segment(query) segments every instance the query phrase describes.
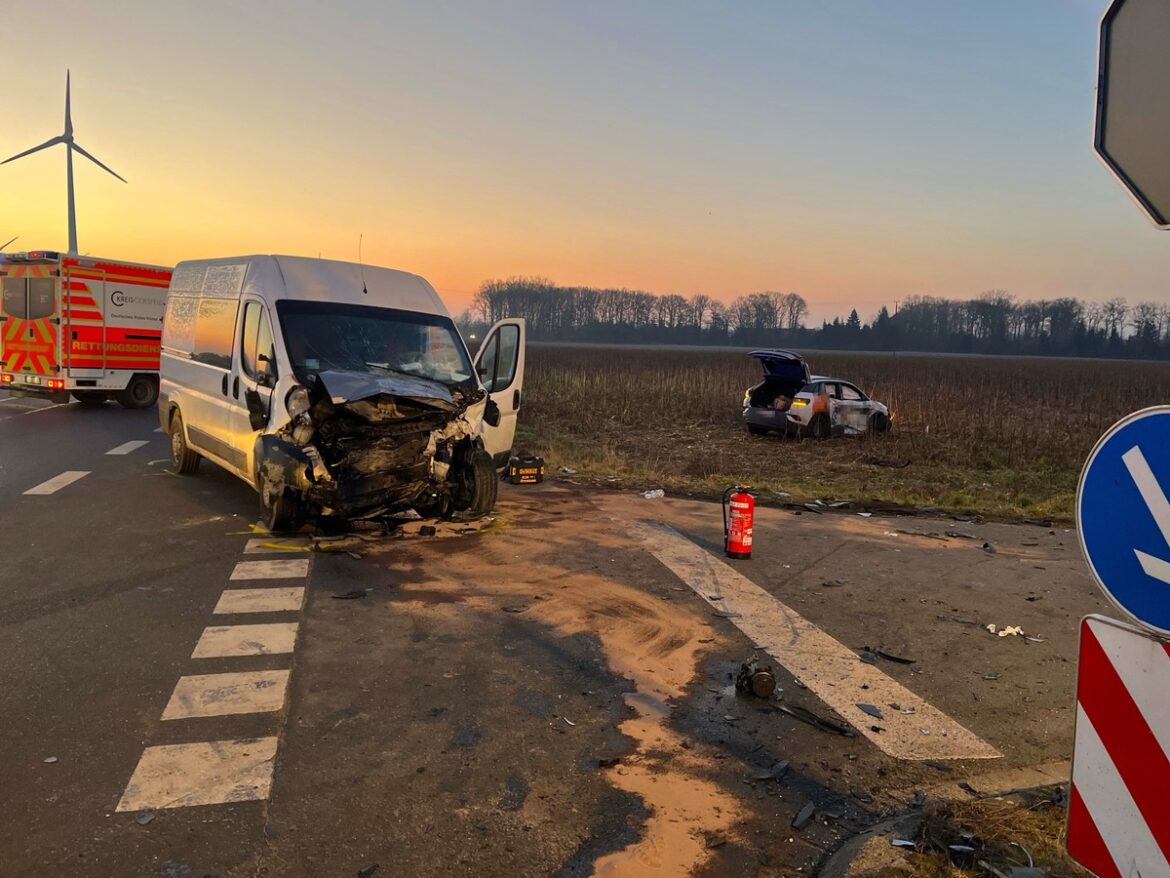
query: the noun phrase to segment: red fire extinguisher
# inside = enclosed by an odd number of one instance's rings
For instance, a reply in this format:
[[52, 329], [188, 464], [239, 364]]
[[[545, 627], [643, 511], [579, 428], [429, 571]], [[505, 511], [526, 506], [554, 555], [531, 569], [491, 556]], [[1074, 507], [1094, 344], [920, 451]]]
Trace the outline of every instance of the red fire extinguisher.
[[724, 492], [722, 505], [725, 540], [725, 554], [731, 559], [750, 559], [752, 548], [755, 498], [748, 486], [738, 485], [729, 488]]

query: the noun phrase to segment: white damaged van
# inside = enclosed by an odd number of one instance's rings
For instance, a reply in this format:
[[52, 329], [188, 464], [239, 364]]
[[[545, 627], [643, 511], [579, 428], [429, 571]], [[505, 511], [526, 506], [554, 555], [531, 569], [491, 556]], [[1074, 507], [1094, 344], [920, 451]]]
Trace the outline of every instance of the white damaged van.
[[173, 273], [163, 327], [159, 411], [176, 471], [192, 475], [205, 457], [257, 489], [265, 523], [273, 530], [294, 529], [307, 519], [326, 517], [361, 519], [413, 508], [424, 516], [476, 518], [493, 509], [499, 474], [510, 455], [521, 397], [525, 352], [525, 321], [511, 318], [493, 325], [473, 362], [451, 318], [431, 284], [419, 276], [396, 270], [311, 258], [261, 255], [181, 262]]

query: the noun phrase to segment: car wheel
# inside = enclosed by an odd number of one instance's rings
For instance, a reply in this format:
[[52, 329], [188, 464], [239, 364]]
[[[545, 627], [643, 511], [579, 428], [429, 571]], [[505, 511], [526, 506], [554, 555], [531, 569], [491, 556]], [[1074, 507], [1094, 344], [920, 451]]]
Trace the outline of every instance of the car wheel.
[[170, 454], [172, 465], [177, 473], [181, 475], [190, 475], [195, 473], [199, 465], [200, 457], [196, 452], [192, 451], [186, 443], [183, 423], [181, 415], [176, 411], [171, 419], [169, 437]]
[[157, 378], [153, 376], [141, 375], [134, 375], [125, 389], [116, 394], [116, 398], [119, 404], [128, 409], [143, 409], [148, 408], [156, 404], [159, 394], [159, 387]]
[[109, 395], [105, 392], [99, 391], [73, 391], [72, 394], [75, 400], [85, 407], [101, 407], [107, 400]]
[[884, 433], [888, 431], [890, 426], [888, 416], [878, 413], [871, 417], [870, 422], [870, 429], [872, 433]]
[[753, 435], [766, 435], [769, 431], [765, 428], [750, 424], [748, 424], [747, 427], [748, 432]]
[[818, 414], [812, 420], [809, 427], [809, 434], [812, 439], [820, 441], [828, 438], [830, 434], [830, 425], [828, 417], [823, 414]]

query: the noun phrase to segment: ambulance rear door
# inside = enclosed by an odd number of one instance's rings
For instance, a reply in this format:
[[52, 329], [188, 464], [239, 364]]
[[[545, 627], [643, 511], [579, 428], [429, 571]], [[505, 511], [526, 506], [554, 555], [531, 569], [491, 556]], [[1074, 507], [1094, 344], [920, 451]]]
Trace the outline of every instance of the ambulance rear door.
[[21, 383], [33, 385], [46, 384], [48, 377], [56, 377], [60, 369], [57, 280], [55, 265], [43, 263], [0, 262], [0, 359], [0, 370], [21, 376]]

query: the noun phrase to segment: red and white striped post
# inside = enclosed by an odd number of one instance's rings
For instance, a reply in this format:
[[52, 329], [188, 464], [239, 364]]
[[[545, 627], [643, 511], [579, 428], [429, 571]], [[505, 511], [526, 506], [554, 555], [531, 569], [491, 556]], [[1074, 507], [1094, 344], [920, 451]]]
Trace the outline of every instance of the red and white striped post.
[[1071, 857], [1101, 878], [1170, 876], [1170, 644], [1134, 626], [1096, 615], [1086, 617], [1081, 625], [1074, 755], [1067, 830], [1067, 847]]

